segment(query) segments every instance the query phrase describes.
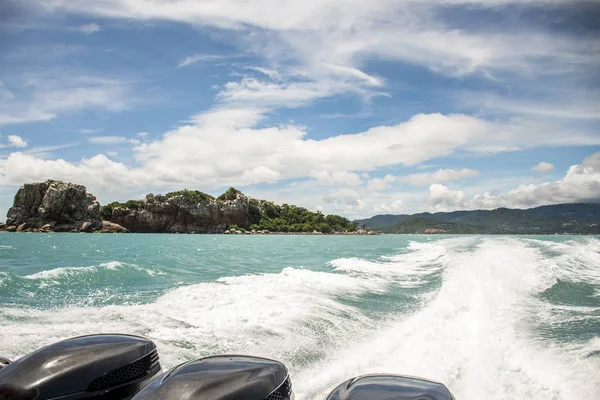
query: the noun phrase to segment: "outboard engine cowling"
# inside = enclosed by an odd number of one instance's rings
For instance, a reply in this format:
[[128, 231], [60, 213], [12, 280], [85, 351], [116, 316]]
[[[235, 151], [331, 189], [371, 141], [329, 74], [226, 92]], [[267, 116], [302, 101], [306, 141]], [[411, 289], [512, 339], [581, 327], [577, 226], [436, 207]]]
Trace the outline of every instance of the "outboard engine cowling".
[[325, 400], [387, 400], [391, 399], [398, 400], [454, 400], [454, 398], [446, 386], [440, 383], [410, 376], [382, 374], [374, 374], [372, 375], [364, 375], [345, 381], [337, 387], [327, 396]]
[[47, 400], [112, 399], [116, 400], [129, 399], [150, 381], [161, 369], [155, 344], [146, 338], [128, 335], [102, 334], [72, 338], [44, 347], [17, 360], [0, 370], [0, 399], [23, 400]]
[[282, 363], [273, 360], [255, 357], [234, 355], [230, 356], [218, 356], [208, 357], [185, 363], [158, 377], [135, 396], [132, 400], [156, 400], [160, 399], [195, 400], [293, 400], [292, 388], [287, 369]]

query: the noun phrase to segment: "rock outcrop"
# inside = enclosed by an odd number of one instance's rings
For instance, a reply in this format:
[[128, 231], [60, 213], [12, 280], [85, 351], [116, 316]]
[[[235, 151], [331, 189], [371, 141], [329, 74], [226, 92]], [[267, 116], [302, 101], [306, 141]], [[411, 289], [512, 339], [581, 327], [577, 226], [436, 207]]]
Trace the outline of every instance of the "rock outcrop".
[[17, 232], [63, 232], [140, 233], [193, 233], [264, 234], [273, 233], [306, 234], [369, 234], [370, 232], [356, 229], [356, 224], [345, 218], [335, 215], [325, 215], [292, 205], [284, 204], [280, 206], [268, 201], [249, 198], [237, 189], [230, 188], [217, 198], [199, 191], [186, 189], [161, 195], [148, 194], [144, 200], [130, 200], [124, 203], [114, 202], [101, 207], [95, 197], [81, 185], [50, 180], [45, 182], [32, 183], [23, 185], [15, 196], [13, 205], [8, 212], [6, 223], [0, 225], [0, 231]]
[[6, 231], [44, 231], [67, 232], [90, 232], [101, 228], [100, 205], [94, 196], [86, 191], [85, 186], [49, 180], [45, 182], [24, 184], [15, 195], [13, 206], [8, 210], [6, 225]]
[[171, 197], [162, 201], [145, 202], [137, 208], [119, 207], [114, 207], [110, 217], [111, 222], [118, 224], [132, 232], [196, 233], [223, 233], [229, 226], [234, 225], [246, 226], [248, 222], [248, 214], [249, 200], [244, 194], [238, 194], [236, 198], [231, 200], [224, 200], [208, 199], [197, 202], [192, 202], [184, 196], [180, 195]]

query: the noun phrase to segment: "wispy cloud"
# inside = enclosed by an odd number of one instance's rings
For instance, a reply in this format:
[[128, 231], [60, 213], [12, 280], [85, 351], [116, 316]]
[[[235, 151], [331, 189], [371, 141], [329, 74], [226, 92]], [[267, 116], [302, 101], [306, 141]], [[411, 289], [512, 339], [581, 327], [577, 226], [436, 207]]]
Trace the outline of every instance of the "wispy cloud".
[[50, 71], [37, 73], [20, 86], [20, 94], [0, 103], [0, 125], [17, 124], [53, 120], [60, 114], [69, 113], [87, 109], [103, 110], [117, 112], [131, 107], [134, 102], [130, 83], [84, 74], [71, 73], [65, 70], [60, 74]]
[[71, 29], [82, 32], [86, 34], [92, 34], [100, 31], [103, 29], [96, 23], [88, 23], [90, 24], [85, 24], [80, 26], [74, 27]]
[[98, 133], [102, 131], [102, 129], [93, 129], [86, 128], [82, 129], [79, 129], [77, 132], [85, 135]]
[[177, 66], [177, 68], [185, 67], [199, 62], [206, 61], [212, 61], [221, 60], [226, 57], [220, 55], [206, 54], [194, 54], [196, 55], [187, 56], [183, 58]]
[[479, 171], [467, 168], [457, 170], [455, 169], [440, 169], [434, 172], [428, 173], [419, 173], [397, 178], [400, 181], [407, 182], [412, 185], [417, 186], [426, 186], [437, 183], [441, 183], [460, 180], [479, 176]]
[[51, 158], [55, 156], [54, 151], [72, 147], [79, 145], [79, 143], [69, 143], [65, 144], [44, 146], [38, 146], [27, 149], [23, 153], [36, 158], [44, 159]]
[[104, 145], [117, 144], [125, 143], [129, 140], [125, 137], [121, 136], [97, 136], [95, 137], [90, 137], [88, 140], [89, 143], [94, 144]]

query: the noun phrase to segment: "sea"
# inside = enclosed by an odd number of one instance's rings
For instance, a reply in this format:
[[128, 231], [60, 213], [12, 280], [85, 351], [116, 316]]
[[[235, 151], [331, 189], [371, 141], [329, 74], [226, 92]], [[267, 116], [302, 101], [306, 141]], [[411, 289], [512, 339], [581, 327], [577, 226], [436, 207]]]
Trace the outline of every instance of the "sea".
[[187, 360], [218, 354], [245, 354], [279, 359], [289, 368], [297, 400], [322, 399], [338, 384], [359, 374], [384, 372], [424, 377], [444, 383], [458, 399], [600, 400], [600, 238], [587, 236], [478, 236], [416, 235], [328, 236], [4, 233], [0, 234], [0, 355], [15, 359], [42, 346], [74, 336], [96, 333], [124, 333], [144, 336], [156, 341], [165, 371]]

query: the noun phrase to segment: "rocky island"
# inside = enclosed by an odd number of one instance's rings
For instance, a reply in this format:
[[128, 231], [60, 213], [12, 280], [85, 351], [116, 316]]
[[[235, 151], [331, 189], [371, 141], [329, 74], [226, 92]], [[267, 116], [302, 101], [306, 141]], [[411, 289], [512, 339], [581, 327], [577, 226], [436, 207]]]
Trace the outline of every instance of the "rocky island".
[[49, 181], [24, 184], [15, 195], [13, 206], [9, 209], [6, 222], [0, 225], [0, 230], [12, 232], [90, 232], [117, 233], [121, 232], [144, 233], [219, 233], [238, 234], [249, 233], [372, 234], [372, 232], [356, 228], [358, 224], [338, 215], [325, 215], [319, 212], [311, 212], [305, 208], [287, 204], [277, 205], [272, 202], [250, 198], [232, 187], [217, 198], [196, 190], [182, 190], [161, 195], [149, 194], [142, 200], [130, 200], [124, 203], [116, 202], [101, 206], [94, 196], [84, 186], [60, 181]]

